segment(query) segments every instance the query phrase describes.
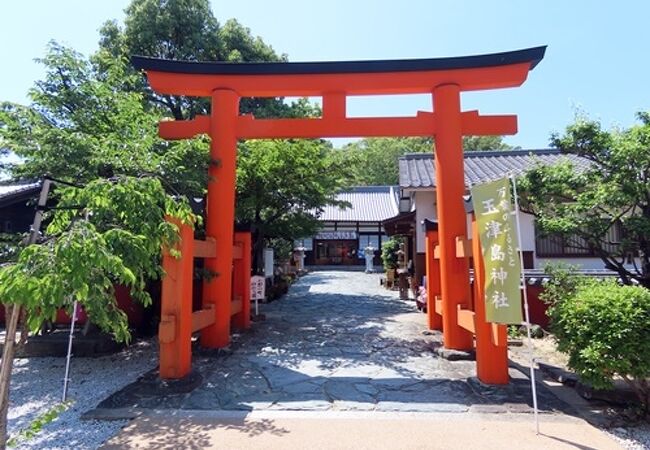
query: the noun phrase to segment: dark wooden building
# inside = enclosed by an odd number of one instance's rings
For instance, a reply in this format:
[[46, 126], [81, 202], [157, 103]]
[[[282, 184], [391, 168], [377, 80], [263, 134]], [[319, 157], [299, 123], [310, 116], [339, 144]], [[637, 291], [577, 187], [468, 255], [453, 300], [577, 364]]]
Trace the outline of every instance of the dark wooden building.
[[348, 202], [351, 207], [341, 208], [334, 206], [327, 206], [318, 217], [323, 228], [314, 236], [297, 241], [295, 245], [306, 249], [305, 265], [309, 266], [318, 265], [350, 266], [366, 264], [364, 250], [368, 245], [376, 249], [374, 260], [375, 265], [381, 265], [380, 249], [382, 244], [387, 238], [382, 222], [386, 219], [397, 215], [399, 202], [398, 189], [393, 186], [364, 186], [352, 188], [338, 194], [336, 200]]
[[40, 192], [41, 186], [40, 182], [32, 183], [14, 183], [0, 184], [0, 233], [12, 234], [13, 233], [24, 233], [29, 232], [32, 223], [34, 219], [35, 207], [35, 200]]

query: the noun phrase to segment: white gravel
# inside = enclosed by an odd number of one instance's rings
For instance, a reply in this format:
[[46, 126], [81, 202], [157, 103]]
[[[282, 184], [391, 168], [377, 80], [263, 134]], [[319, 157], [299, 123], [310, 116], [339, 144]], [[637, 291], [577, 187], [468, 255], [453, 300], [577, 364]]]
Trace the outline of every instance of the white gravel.
[[[17, 448], [29, 450], [44, 449], [96, 449], [126, 425], [127, 421], [81, 421], [80, 416], [85, 412], [92, 409], [109, 395], [135, 380], [141, 375], [157, 366], [158, 362], [156, 338], [140, 342], [117, 354], [96, 358], [73, 358], [71, 366], [71, 382], [68, 395], [73, 404], [31, 439], [18, 441]], [[65, 358], [48, 358], [24, 358], [15, 360], [11, 384], [11, 394], [8, 421], [10, 438], [29, 426], [32, 421], [60, 402], [65, 365]], [[650, 449], [650, 424], [603, 430], [624, 448], [630, 450], [641, 450]]]
[[623, 448], [630, 450], [643, 450], [650, 449], [650, 424], [640, 425], [622, 428], [616, 428], [609, 430], [604, 430], [606, 434], [607, 434], [618, 442]]
[[[36, 436], [18, 443], [16, 448], [25, 449], [95, 449], [115, 434], [125, 425], [127, 421], [80, 421], [80, 415], [93, 408], [110, 394], [133, 381], [147, 371], [155, 368], [158, 362], [155, 339], [139, 342], [117, 354], [95, 358], [72, 358], [68, 399], [72, 401], [72, 405], [56, 419], [45, 426]], [[65, 358], [46, 357], [15, 359], [12, 377], [8, 421], [10, 438], [29, 426], [32, 421], [50, 409], [61, 401], [65, 364]]]

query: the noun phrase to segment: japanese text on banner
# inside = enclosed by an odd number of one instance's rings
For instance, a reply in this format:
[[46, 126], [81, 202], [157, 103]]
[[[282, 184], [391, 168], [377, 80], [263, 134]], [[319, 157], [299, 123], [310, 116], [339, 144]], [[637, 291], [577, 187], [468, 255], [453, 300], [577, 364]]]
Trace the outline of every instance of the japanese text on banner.
[[491, 322], [512, 324], [523, 322], [520, 286], [521, 280], [521, 270], [518, 249], [516, 227], [511, 198], [509, 179], [504, 179], [472, 187], [471, 192], [476, 219], [479, 230], [485, 270], [485, 287], [486, 321]]

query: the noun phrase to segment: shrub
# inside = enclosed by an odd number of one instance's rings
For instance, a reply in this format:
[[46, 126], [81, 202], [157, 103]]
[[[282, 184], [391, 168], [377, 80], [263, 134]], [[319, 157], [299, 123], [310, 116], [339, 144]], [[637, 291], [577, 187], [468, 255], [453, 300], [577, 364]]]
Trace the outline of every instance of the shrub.
[[383, 263], [384, 270], [396, 269], [398, 264], [398, 252], [401, 241], [402, 243], [402, 238], [393, 236], [387, 241], [382, 245], [382, 250], [381, 255]]
[[551, 310], [552, 328], [558, 342], [558, 349], [569, 355], [569, 365], [586, 382], [599, 389], [611, 388], [614, 377], [619, 376], [633, 388], [640, 401], [644, 412], [650, 412], [650, 346], [647, 341], [650, 336], [650, 289], [638, 286], [620, 286], [614, 280], [603, 282], [592, 280], [583, 280], [577, 284], [573, 292], [556, 303]]
[[564, 299], [574, 294], [576, 290], [586, 278], [576, 273], [578, 267], [573, 265], [562, 262], [558, 263], [549, 263], [544, 266], [544, 272], [549, 276], [549, 280], [544, 283], [544, 289], [539, 296], [540, 299], [549, 305], [548, 315], [552, 318], [553, 307]]

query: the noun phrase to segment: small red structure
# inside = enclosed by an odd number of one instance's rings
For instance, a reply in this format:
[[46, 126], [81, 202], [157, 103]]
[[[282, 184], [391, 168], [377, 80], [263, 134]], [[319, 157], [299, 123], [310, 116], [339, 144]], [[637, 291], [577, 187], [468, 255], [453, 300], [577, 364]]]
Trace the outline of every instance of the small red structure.
[[[167, 249], [163, 252], [163, 268], [166, 274], [162, 282], [161, 317], [159, 328], [160, 358], [160, 377], [171, 379], [182, 378], [191, 371], [191, 334], [201, 329], [202, 335], [215, 327], [217, 317], [215, 304], [204, 302], [201, 310], [192, 311], [194, 258], [215, 258], [217, 254], [214, 239], [196, 240], [191, 226], [173, 221], [179, 228], [179, 240], [174, 250], [181, 253], [179, 258]], [[250, 328], [250, 313], [251, 235], [247, 232], [236, 232], [234, 236], [232, 282], [234, 295], [228, 306], [227, 317], [228, 327], [231, 322], [240, 329]]]
[[[435, 141], [438, 230], [427, 246], [427, 260], [432, 279], [439, 274], [439, 300], [434, 297], [429, 304], [440, 302], [440, 308], [429, 308], [429, 327], [439, 328], [441, 321], [445, 348], [465, 350], [473, 348], [473, 334], [476, 333], [478, 361], [480, 380], [493, 383], [507, 383], [507, 360], [493, 355], [496, 346], [500, 349], [501, 327], [489, 346], [485, 339], [494, 334], [482, 316], [480, 308], [470, 312], [469, 251], [478, 239], [468, 240], [463, 200], [464, 182], [462, 136], [467, 135], [497, 135], [514, 134], [517, 130], [516, 116], [482, 116], [476, 111], [461, 112], [460, 92], [520, 86], [526, 80], [528, 73], [544, 56], [545, 46], [529, 49], [495, 54], [450, 58], [378, 61], [279, 63], [243, 63], [175, 61], [138, 57], [132, 59], [134, 66], [145, 71], [152, 88], [162, 94], [212, 98], [212, 114], [185, 121], [168, 121], [160, 123], [160, 135], [168, 139], [180, 139], [202, 134], [211, 135], [211, 162], [209, 170], [206, 229], [209, 255], [205, 255], [205, 267], [219, 275], [204, 284], [202, 320], [201, 344], [207, 347], [222, 347], [228, 345], [233, 307], [233, 232], [235, 197], [236, 146], [238, 139], [406, 136], [433, 136]], [[174, 346], [161, 348], [161, 377], [177, 378], [187, 372], [188, 331], [186, 306], [176, 304], [188, 295], [188, 263], [183, 259], [167, 265], [179, 264], [173, 270], [183, 274], [163, 287], [163, 295], [171, 306], [168, 316], [174, 316], [180, 344], [173, 340]], [[348, 118], [345, 113], [347, 96], [367, 95], [417, 94], [432, 94], [433, 112], [419, 112], [413, 117]], [[243, 97], [282, 97], [287, 96], [322, 96], [323, 117], [303, 119], [256, 119], [251, 115], [239, 115], [239, 100]], [[182, 240], [181, 249], [193, 256], [188, 235]], [[432, 261], [433, 242], [437, 242], [438, 262]], [[164, 323], [161, 327], [161, 339], [170, 339]], [[162, 372], [162, 360], [177, 368]], [[183, 358], [183, 362], [174, 363], [175, 358]], [[434, 315], [441, 311], [441, 320]]]

